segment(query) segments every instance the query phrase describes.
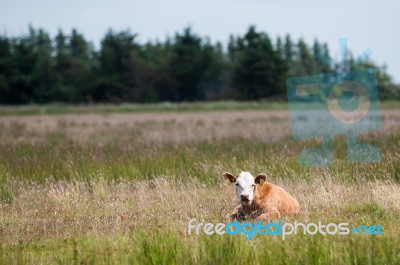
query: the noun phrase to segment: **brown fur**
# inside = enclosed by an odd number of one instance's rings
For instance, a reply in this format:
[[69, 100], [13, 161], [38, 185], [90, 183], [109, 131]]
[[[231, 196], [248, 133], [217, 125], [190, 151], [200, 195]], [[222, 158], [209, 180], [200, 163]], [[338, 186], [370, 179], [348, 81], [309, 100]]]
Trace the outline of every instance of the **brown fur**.
[[230, 216], [231, 220], [245, 220], [250, 218], [254, 218], [257, 220], [268, 220], [272, 219], [279, 218], [283, 215], [290, 216], [298, 214], [300, 209], [298, 201], [282, 188], [271, 183], [264, 183], [262, 184], [256, 184], [254, 199], [251, 205], [241, 205], [237, 206], [233, 214]]

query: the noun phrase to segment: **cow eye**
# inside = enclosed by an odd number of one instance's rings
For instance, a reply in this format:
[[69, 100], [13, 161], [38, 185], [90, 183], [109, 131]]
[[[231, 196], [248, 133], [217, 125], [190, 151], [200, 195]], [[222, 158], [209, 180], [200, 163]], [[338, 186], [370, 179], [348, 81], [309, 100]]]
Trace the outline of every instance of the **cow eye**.
[[239, 183], [235, 183], [236, 186], [239, 186]]
[[255, 187], [257, 185], [253, 184], [252, 183], [252, 187]]

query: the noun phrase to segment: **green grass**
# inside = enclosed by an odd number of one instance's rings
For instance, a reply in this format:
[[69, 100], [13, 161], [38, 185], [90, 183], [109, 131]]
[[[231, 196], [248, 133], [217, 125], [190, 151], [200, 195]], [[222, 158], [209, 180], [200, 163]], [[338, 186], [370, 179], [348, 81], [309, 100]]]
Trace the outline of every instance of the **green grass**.
[[[285, 102], [271, 102], [267, 101], [253, 102], [223, 101], [216, 101], [212, 102], [178, 103], [157, 103], [137, 104], [127, 103], [115, 105], [109, 104], [83, 104], [71, 105], [60, 103], [56, 103], [44, 105], [34, 105], [36, 104], [19, 106], [0, 106], [0, 115], [26, 115], [49, 114], [72, 114], [95, 113], [103, 114], [112, 113], [131, 113], [154, 112], [199, 112], [222, 111], [235, 111], [258, 110], [287, 110], [289, 105]], [[400, 101], [382, 101], [380, 105], [382, 109], [395, 109], [400, 107]]]
[[296, 235], [284, 241], [278, 238], [263, 237], [259, 236], [250, 241], [238, 236], [200, 236], [195, 239], [191, 238], [182, 238], [173, 233], [143, 231], [140, 233], [127, 235], [123, 237], [105, 238], [78, 238], [66, 240], [62, 242], [48, 242], [40, 244], [33, 243], [16, 245], [11, 248], [3, 246], [0, 250], [0, 261], [4, 264], [12, 263], [29, 264], [45, 262], [55, 264], [198, 264], [263, 264], [267, 263], [280, 264], [398, 264], [400, 260], [400, 238], [389, 234], [384, 238], [369, 236], [350, 236], [345, 239], [337, 236], [325, 237], [320, 235], [312, 236]]
[[79, 105], [71, 105], [60, 103], [56, 103], [45, 105], [36, 105], [10, 106], [0, 106], [0, 115], [25, 115], [48, 114], [72, 114], [95, 113], [125, 113], [160, 112], [185, 112], [224, 111], [267, 110], [278, 110], [287, 109], [287, 103], [283, 102], [247, 102], [225, 101], [217, 101], [213, 102], [180, 103], [155, 103], [137, 104], [133, 103], [115, 104], [93, 104], [89, 105], [83, 104]]
[[[204, 141], [182, 145], [170, 144], [157, 148], [138, 147], [134, 152], [130, 149], [124, 150], [121, 146], [112, 144], [100, 147], [92, 145], [82, 146], [57, 137], [41, 145], [27, 143], [14, 146], [3, 144], [0, 153], [0, 176], [3, 181], [7, 180], [9, 175], [14, 180], [22, 180], [43, 183], [49, 180], [57, 181], [84, 180], [91, 180], [103, 176], [111, 180], [126, 179], [137, 180], [150, 179], [160, 176], [169, 176], [178, 181], [183, 181], [186, 176], [193, 177], [206, 184], [216, 185], [220, 183], [220, 175], [216, 168], [225, 168], [235, 172], [245, 169], [255, 172], [261, 172], [267, 170], [270, 175], [288, 179], [297, 178], [308, 180], [322, 174], [341, 181], [382, 180], [381, 179], [398, 181], [398, 170], [400, 166], [400, 161], [390, 156], [398, 148], [399, 136], [387, 139], [373, 139], [378, 145], [385, 148], [382, 154], [382, 162], [374, 164], [354, 163], [348, 163], [346, 159], [346, 153], [341, 147], [345, 148], [346, 142], [342, 139], [334, 140], [334, 162], [332, 168], [315, 168], [301, 167], [298, 163], [297, 156], [303, 150], [312, 146], [318, 146], [317, 142], [302, 143], [289, 140], [273, 143], [267, 143], [255, 140], [250, 142], [243, 139], [232, 139], [221, 141]], [[281, 150], [283, 143], [291, 147], [286, 150]], [[374, 173], [372, 174], [359, 174], [362, 172]]]

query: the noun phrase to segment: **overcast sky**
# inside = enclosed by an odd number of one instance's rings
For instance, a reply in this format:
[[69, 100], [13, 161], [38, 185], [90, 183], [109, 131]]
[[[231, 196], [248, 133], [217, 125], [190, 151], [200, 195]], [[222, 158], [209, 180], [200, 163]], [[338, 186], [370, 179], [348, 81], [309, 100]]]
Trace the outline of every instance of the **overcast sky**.
[[321, 0], [198, 0], [197, 1], [171, 0], [158, 1], [154, 0], [79, 0], [60, 1], [54, 0], [17, 0], [7, 1], [3, 0], [0, 4], [0, 31], [11, 36], [26, 34], [29, 23], [36, 27], [42, 27], [54, 36], [59, 28], [68, 32], [75, 27], [97, 46], [109, 27], [116, 30], [130, 29], [134, 33], [138, 33], [140, 42], [157, 39], [162, 40], [189, 25], [200, 35], [209, 36], [211, 40], [226, 43], [230, 34], [243, 34], [250, 25], [256, 25], [258, 29], [267, 32], [271, 37], [282, 36], [288, 33], [296, 40], [302, 36], [310, 45], [315, 38], [323, 42], [327, 42], [334, 57], [339, 55], [338, 38], [345, 37], [349, 39], [349, 47], [356, 56], [369, 47], [373, 52], [372, 59], [381, 64], [387, 63], [388, 71], [394, 78], [396, 82], [400, 82], [400, 63], [398, 52], [400, 45], [399, 27], [400, 23], [400, 1], [396, 0], [346, 0], [327, 1]]

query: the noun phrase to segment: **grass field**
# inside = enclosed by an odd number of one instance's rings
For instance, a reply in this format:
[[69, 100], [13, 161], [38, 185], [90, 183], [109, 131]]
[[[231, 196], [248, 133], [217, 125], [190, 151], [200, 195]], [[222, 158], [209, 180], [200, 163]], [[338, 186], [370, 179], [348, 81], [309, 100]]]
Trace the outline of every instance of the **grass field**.
[[[346, 142], [343, 136], [334, 140], [334, 164], [329, 168], [303, 168], [297, 162], [297, 156], [302, 150], [318, 145], [318, 141], [295, 141], [291, 138], [289, 115], [284, 106], [278, 104], [265, 111], [260, 107], [240, 106], [236, 112], [234, 106], [218, 107], [205, 105], [195, 112], [195, 107], [168, 110], [162, 107], [113, 111], [95, 107], [95, 111], [81, 107], [76, 111], [68, 111], [71, 107], [56, 111], [23, 111], [17, 108], [1, 108], [0, 124], [0, 264], [254, 264], [400, 264], [400, 110], [392, 102], [383, 109], [383, 130], [360, 137], [362, 142], [374, 144], [381, 148], [381, 163], [350, 163], [346, 161]], [[222, 180], [221, 172], [228, 171], [235, 173], [246, 169], [254, 174], [266, 172], [269, 181], [282, 186], [297, 198], [301, 206], [300, 215], [284, 221], [338, 223], [347, 222], [354, 226], [380, 224], [383, 228], [384, 235], [292, 235], [283, 240], [279, 237], [258, 235], [247, 241], [243, 235], [189, 235], [186, 230], [191, 217], [204, 222], [226, 222], [226, 216], [237, 205], [233, 188]]]
[[[0, 106], [0, 115], [26, 115], [49, 114], [82, 114], [95, 113], [99, 114], [122, 113], [137, 113], [160, 112], [201, 112], [224, 111], [236, 111], [259, 110], [286, 110], [288, 107], [287, 103], [283, 102], [271, 102], [267, 101], [253, 102], [219, 101], [212, 102], [172, 103], [136, 104], [125, 104], [113, 105], [109, 104], [77, 105], [68, 105], [60, 103], [56, 103], [44, 105], [34, 105], [36, 104], [19, 106]], [[394, 109], [399, 108], [399, 102], [389, 100], [381, 102], [380, 107], [383, 109]]]

